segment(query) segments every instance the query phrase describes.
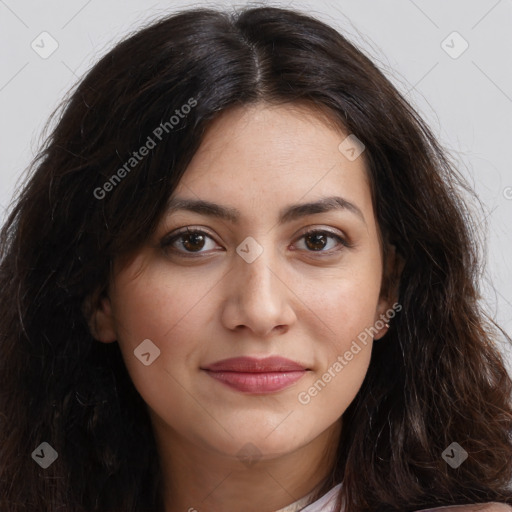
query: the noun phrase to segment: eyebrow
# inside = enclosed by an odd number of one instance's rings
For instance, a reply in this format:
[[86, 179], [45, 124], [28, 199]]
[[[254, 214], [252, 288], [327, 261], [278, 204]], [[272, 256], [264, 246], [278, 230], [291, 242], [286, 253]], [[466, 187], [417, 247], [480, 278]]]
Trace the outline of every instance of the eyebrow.
[[[362, 212], [356, 205], [341, 197], [337, 196], [330, 196], [312, 202], [289, 205], [280, 211], [278, 219], [279, 224], [290, 222], [305, 216], [333, 211], [347, 211], [356, 215], [366, 224], [364, 216]], [[191, 211], [197, 213], [222, 219], [237, 224], [241, 215], [238, 209], [224, 206], [208, 201], [197, 199], [171, 198], [167, 204], [166, 213], [170, 214], [176, 211], [181, 210]]]

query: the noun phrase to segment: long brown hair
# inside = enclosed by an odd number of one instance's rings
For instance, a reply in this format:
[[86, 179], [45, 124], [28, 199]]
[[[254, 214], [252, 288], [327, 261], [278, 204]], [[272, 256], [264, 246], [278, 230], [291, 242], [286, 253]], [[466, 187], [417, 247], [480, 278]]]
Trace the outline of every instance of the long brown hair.
[[[469, 191], [424, 122], [371, 61], [334, 29], [304, 14], [277, 8], [249, 8], [230, 13], [206, 9], [184, 11], [157, 21], [118, 44], [91, 69], [62, 106], [56, 126], [32, 166], [30, 177], [17, 197], [1, 234], [0, 317], [0, 509], [4, 512], [38, 511], [95, 512], [162, 511], [158, 458], [145, 404], [129, 379], [117, 345], [97, 343], [90, 334], [84, 300], [106, 286], [112, 262], [140, 246], [152, 232], [211, 121], [227, 108], [262, 101], [277, 103], [307, 102], [313, 108], [328, 111], [341, 127], [364, 142], [376, 216], [387, 242], [395, 245], [403, 263], [397, 298], [402, 307], [385, 339], [374, 345], [369, 370], [360, 391], [343, 416], [343, 429], [332, 474], [318, 495], [343, 480], [342, 497], [351, 512], [409, 510], [458, 503], [494, 501], [512, 503], [512, 435], [511, 382], [494, 342], [501, 336], [511, 340], [485, 317], [478, 302], [479, 258], [476, 229], [461, 194]], [[46, 469], [39, 468], [30, 455], [44, 441], [58, 452], [58, 460]], [[468, 459], [457, 468], [449, 467], [441, 453], [455, 441], [467, 451]], [[162, 137], [145, 158], [126, 164], [159, 126]], [[178, 123], [170, 119], [186, 103]]]

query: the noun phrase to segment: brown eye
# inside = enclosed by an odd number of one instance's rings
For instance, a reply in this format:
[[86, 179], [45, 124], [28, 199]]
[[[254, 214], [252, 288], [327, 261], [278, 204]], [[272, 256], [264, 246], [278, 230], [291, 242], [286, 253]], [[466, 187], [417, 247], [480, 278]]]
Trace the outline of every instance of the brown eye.
[[311, 230], [302, 235], [299, 240], [304, 240], [304, 244], [306, 252], [314, 252], [332, 254], [350, 246], [349, 242], [339, 235], [325, 230]]
[[205, 242], [205, 238], [203, 234], [195, 232], [197, 233], [181, 235], [182, 245], [186, 250], [191, 251], [197, 251], [203, 248]]
[[321, 233], [313, 233], [315, 234], [310, 234], [305, 237], [307, 247], [312, 250], [319, 250], [323, 249], [326, 245], [327, 241], [326, 235]]
[[176, 233], [172, 233], [163, 238], [160, 243], [161, 248], [166, 252], [168, 251], [185, 256], [195, 254], [201, 255], [204, 253], [209, 252], [208, 249], [214, 249], [216, 245], [212, 237], [203, 231], [186, 228]]

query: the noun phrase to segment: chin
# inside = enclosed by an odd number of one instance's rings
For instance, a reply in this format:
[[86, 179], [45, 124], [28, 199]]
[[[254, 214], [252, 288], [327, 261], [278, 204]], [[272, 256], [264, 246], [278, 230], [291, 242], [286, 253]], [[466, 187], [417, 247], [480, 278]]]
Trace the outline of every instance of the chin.
[[[214, 438], [202, 439], [201, 444], [206, 444], [213, 451], [230, 459], [235, 458], [249, 465], [251, 461], [262, 460], [269, 460], [280, 457], [292, 452], [308, 442], [303, 436], [298, 433], [291, 434], [289, 430], [278, 434], [274, 431], [269, 434], [260, 430], [253, 432], [246, 432], [242, 435], [231, 437], [226, 435], [219, 438]], [[227, 431], [232, 431], [228, 427]]]

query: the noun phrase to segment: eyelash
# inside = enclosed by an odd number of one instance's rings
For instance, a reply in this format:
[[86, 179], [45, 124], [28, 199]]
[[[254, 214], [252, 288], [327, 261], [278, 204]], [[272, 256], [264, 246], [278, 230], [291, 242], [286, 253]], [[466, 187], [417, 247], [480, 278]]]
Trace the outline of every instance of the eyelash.
[[[206, 252], [198, 251], [182, 251], [171, 246], [184, 235], [197, 234], [203, 235], [215, 241], [213, 237], [207, 232], [201, 229], [187, 227], [181, 229], [177, 232], [166, 235], [160, 242], [160, 246], [162, 250], [166, 250], [170, 248], [172, 251], [182, 256], [192, 258], [199, 257]], [[338, 234], [325, 229], [311, 229], [302, 233], [296, 240], [297, 241], [312, 235], [325, 235], [329, 238], [335, 239], [338, 243], [339, 247], [335, 249], [331, 249], [326, 251], [322, 250], [315, 251], [311, 250], [305, 250], [309, 253], [321, 255], [332, 255], [352, 246], [350, 242]]]

